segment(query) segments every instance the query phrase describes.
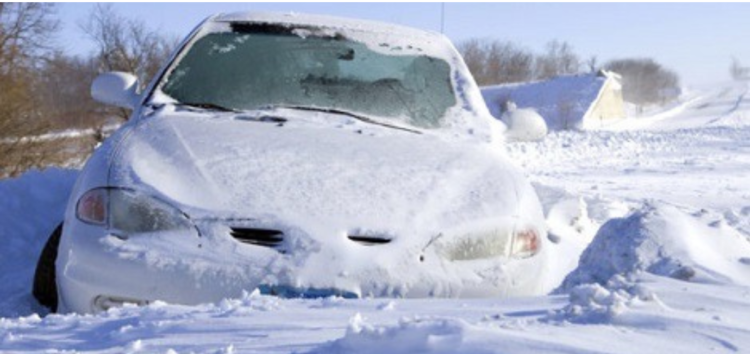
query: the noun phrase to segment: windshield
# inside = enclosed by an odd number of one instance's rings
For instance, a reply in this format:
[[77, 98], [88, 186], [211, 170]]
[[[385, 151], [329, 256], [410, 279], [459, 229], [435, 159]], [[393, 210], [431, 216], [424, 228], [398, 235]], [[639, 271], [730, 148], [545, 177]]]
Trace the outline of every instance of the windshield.
[[446, 61], [425, 55], [390, 54], [387, 42], [381, 44], [382, 50], [373, 50], [363, 43], [347, 39], [339, 34], [315, 34], [314, 30], [262, 24], [242, 24], [234, 23], [231, 31], [207, 34], [196, 41], [167, 77], [161, 88], [162, 92], [181, 103], [209, 105], [241, 110], [249, 110], [279, 106], [324, 108], [357, 113], [377, 118], [396, 121], [423, 128], [432, 128], [440, 126], [447, 110], [456, 104], [451, 78], [450, 66]]

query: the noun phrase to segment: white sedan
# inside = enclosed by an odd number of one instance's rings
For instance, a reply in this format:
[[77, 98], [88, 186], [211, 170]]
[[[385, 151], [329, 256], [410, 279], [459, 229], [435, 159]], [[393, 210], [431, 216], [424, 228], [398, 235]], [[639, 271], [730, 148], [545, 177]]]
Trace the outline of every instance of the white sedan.
[[148, 87], [141, 93], [132, 74], [104, 73], [91, 86], [96, 100], [134, 110], [130, 120], [96, 151], [82, 171], [71, 196], [63, 224], [50, 239], [39, 261], [33, 292], [40, 302], [59, 311], [98, 312], [123, 303], [148, 303], [155, 300], [186, 304], [211, 302], [257, 289], [263, 293], [285, 297], [480, 297], [541, 293], [549, 243], [541, 207], [532, 186], [503, 153], [504, 126], [490, 116], [474, 81], [453, 45], [443, 35], [393, 25], [320, 16], [246, 13], [213, 16], [194, 30]]

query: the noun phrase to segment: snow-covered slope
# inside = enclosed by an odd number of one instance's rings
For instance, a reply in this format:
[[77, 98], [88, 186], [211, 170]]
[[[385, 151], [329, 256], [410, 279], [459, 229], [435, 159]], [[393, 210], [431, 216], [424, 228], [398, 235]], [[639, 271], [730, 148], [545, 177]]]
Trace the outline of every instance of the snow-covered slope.
[[523, 165], [542, 199], [556, 253], [548, 284], [559, 289], [552, 295], [531, 298], [458, 300], [454, 299], [346, 299], [285, 300], [252, 293], [217, 303], [188, 307], [158, 303], [145, 307], [125, 307], [94, 316], [47, 315], [30, 300], [30, 283], [36, 256], [61, 211], [76, 172], [56, 170], [29, 173], [16, 180], [0, 181], [0, 277], [0, 352], [84, 351], [111, 353], [492, 353], [672, 352], [690, 353], [750, 351], [750, 98], [745, 98], [746, 87], [733, 85], [695, 93], [693, 98], [655, 116], [628, 119], [607, 131], [552, 132], [544, 141], [508, 144], [509, 155]]
[[485, 87], [481, 89], [482, 95], [492, 115], [499, 118], [502, 116], [501, 107], [506, 101], [510, 100], [522, 108], [533, 108], [544, 118], [550, 130], [559, 130], [578, 129], [583, 127], [583, 120], [590, 108], [597, 99], [603, 86], [607, 82], [607, 77], [593, 74], [581, 74], [560, 76], [545, 81], [507, 84]]
[[615, 122], [605, 129], [618, 131], [623, 130], [641, 130], [645, 129], [660, 131], [682, 129], [690, 130], [711, 127], [721, 127], [738, 128], [750, 125], [750, 96], [747, 83], [735, 82], [703, 89], [688, 91], [681, 99], [662, 109], [650, 112], [640, 117], [634, 113], [632, 118]]

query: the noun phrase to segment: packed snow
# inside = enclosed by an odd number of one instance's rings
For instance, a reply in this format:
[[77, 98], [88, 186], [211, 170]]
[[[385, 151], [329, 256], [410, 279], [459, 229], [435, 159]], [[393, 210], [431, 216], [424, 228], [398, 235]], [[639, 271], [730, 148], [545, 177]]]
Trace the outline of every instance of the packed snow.
[[602, 131], [552, 131], [543, 141], [508, 143], [509, 156], [523, 166], [542, 200], [555, 253], [547, 284], [556, 290], [545, 296], [504, 299], [345, 299], [334, 297], [318, 299], [283, 299], [261, 295], [253, 289], [237, 298], [195, 306], [180, 306], [157, 302], [144, 307], [126, 306], [95, 315], [49, 314], [33, 302], [30, 291], [36, 257], [49, 233], [59, 220], [77, 171], [51, 169], [0, 182], [0, 277], [0, 352], [195, 353], [524, 353], [741, 352], [750, 351], [750, 118], [750, 98], [745, 98], [746, 85], [727, 84], [713, 89], [693, 90], [680, 102], [667, 109], [624, 120]]

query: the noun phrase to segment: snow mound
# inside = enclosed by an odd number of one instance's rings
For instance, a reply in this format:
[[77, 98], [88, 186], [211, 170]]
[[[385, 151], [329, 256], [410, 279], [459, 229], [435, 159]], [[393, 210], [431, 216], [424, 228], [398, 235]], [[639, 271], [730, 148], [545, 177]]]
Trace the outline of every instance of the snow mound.
[[476, 353], [476, 348], [467, 348], [462, 345], [464, 337], [470, 325], [463, 320], [447, 318], [441, 319], [401, 319], [397, 325], [391, 326], [374, 326], [366, 323], [358, 312], [351, 320], [344, 337], [328, 343], [312, 351], [311, 353], [359, 353], [364, 354], [371, 353], [375, 354], [380, 353]]
[[708, 283], [750, 285], [750, 268], [742, 260], [750, 256], [750, 242], [738, 232], [724, 223], [704, 223], [699, 218], [686, 214], [673, 206], [647, 204], [625, 218], [613, 219], [604, 224], [599, 230], [593, 241], [580, 257], [578, 268], [568, 275], [559, 290], [570, 290], [581, 284], [593, 283], [604, 284], [615, 275], [636, 273], [643, 271], [662, 276], [666, 276], [681, 280]]
[[571, 289], [569, 296], [569, 304], [562, 309], [551, 314], [547, 319], [553, 321], [564, 321], [576, 323], [612, 323], [616, 317], [626, 312], [628, 308], [648, 303], [661, 304], [654, 293], [646, 287], [620, 275], [614, 275], [604, 286], [597, 283], [579, 285]]
[[51, 168], [43, 171], [30, 171], [17, 178], [0, 180], [0, 239], [2, 243], [0, 249], [0, 317], [22, 316], [44, 311], [31, 296], [31, 286], [38, 256], [52, 231], [61, 222], [70, 191], [79, 172], [72, 170]]
[[543, 117], [538, 114], [535, 110], [526, 108], [524, 109], [513, 109], [502, 114], [501, 121], [507, 125], [509, 129], [506, 135], [509, 141], [536, 141], [541, 140], [546, 136], [548, 131], [546, 123]]

